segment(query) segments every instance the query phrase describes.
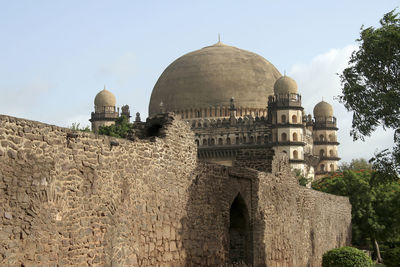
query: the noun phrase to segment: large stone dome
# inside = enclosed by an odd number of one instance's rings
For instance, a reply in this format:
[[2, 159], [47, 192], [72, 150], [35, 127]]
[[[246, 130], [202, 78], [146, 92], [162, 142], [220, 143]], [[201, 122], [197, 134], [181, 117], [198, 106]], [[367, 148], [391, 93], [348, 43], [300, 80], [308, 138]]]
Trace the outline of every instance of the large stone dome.
[[281, 75], [277, 69], [269, 62], [265, 59], [257, 54], [218, 42], [217, 44], [200, 49], [189, 53], [177, 59], [167, 67], [159, 78], [152, 92], [149, 107], [149, 115], [151, 116], [160, 112], [160, 103], [162, 102], [164, 111], [171, 111], [179, 113], [183, 113], [190, 110], [199, 112], [202, 111], [204, 116], [209, 117], [211, 112], [206, 112], [214, 107], [229, 107], [231, 97], [234, 97], [236, 107], [246, 109], [261, 109], [266, 110], [267, 102], [269, 96], [274, 94], [273, 87], [275, 82]]

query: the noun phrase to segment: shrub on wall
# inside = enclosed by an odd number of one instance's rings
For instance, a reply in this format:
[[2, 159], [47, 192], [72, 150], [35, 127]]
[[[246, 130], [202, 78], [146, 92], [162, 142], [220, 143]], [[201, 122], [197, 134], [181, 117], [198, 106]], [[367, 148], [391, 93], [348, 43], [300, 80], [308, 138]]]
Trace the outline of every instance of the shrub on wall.
[[385, 250], [383, 261], [384, 259], [384, 262], [385, 266], [390, 267], [398, 267], [400, 263], [400, 247], [396, 247], [398, 248], [392, 248]]
[[343, 247], [339, 248], [333, 249], [324, 254], [322, 260], [322, 267], [372, 267], [373, 263], [370, 257], [360, 250], [352, 247]]

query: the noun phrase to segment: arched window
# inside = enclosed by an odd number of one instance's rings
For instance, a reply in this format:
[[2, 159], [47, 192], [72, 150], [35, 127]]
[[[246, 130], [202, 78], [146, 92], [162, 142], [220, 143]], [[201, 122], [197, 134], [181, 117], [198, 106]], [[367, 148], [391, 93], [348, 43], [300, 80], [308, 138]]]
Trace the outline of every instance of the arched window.
[[199, 140], [196, 139], [195, 141], [197, 146], [199, 146]]
[[325, 139], [324, 135], [321, 134], [319, 137], [320, 142], [321, 141], [325, 141]]
[[254, 143], [254, 137], [252, 136], [250, 136], [250, 143]]
[[323, 172], [325, 171], [325, 166], [326, 165], [322, 164], [320, 166], [320, 171]]
[[196, 115], [198, 119], [199, 118], [201, 117], [201, 112], [200, 111], [196, 111]]
[[228, 137], [227, 136], [226, 143], [226, 144], [230, 145], [231, 143], [231, 139]]
[[330, 164], [330, 171], [333, 172], [334, 170], [334, 165], [332, 164]]
[[298, 141], [297, 133], [295, 131], [293, 134], [293, 141]]
[[297, 117], [298, 116], [294, 115], [292, 117], [292, 123], [297, 123]]
[[281, 141], [287, 141], [287, 134], [286, 133], [282, 133], [281, 136]]
[[222, 145], [223, 144], [223, 140], [224, 139], [220, 138], [218, 140], [218, 145]]
[[215, 140], [212, 138], [210, 141], [210, 145], [214, 145], [215, 144]]
[[203, 139], [203, 145], [207, 145], [207, 139]]
[[334, 155], [334, 151], [332, 149], [329, 151], [329, 154], [332, 158]]
[[239, 144], [240, 140], [239, 137], [236, 137], [236, 139], [235, 144]]
[[299, 151], [295, 150], [293, 152], [293, 157], [294, 159], [298, 159], [298, 152]]
[[319, 153], [320, 157], [324, 157], [325, 152], [322, 148]]
[[262, 138], [261, 136], [257, 136], [257, 144], [261, 144]]
[[286, 117], [287, 116], [283, 115], [281, 117], [281, 123], [286, 123]]
[[335, 140], [334, 136], [331, 134], [329, 136], [329, 141], [334, 142]]
[[242, 139], [244, 144], [245, 142], [246, 144], [246, 139], [245, 135]]

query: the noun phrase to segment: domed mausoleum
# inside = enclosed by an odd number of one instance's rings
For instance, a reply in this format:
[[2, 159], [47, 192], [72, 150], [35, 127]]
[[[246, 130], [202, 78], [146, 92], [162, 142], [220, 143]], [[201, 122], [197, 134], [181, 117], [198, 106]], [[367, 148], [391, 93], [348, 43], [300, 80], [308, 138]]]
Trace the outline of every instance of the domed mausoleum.
[[273, 88], [275, 82], [281, 75], [277, 69], [269, 62], [257, 54], [218, 42], [213, 45], [191, 52], [179, 58], [169, 65], [158, 79], [151, 96], [149, 107], [149, 115], [152, 116], [160, 112], [160, 103], [162, 102], [166, 111], [182, 114], [184, 118], [209, 117], [224, 117], [229, 116], [228, 111], [230, 100], [234, 96], [236, 108], [243, 109], [247, 114], [256, 113], [266, 115], [266, 104], [269, 96], [274, 94]]
[[[292, 169], [298, 169], [307, 177], [314, 178], [336, 170], [339, 159], [337, 153], [336, 122], [331, 105], [323, 101], [317, 104], [314, 109], [314, 118], [304, 112], [296, 81], [285, 75], [281, 75], [274, 65], [261, 56], [254, 53], [218, 42], [213, 45], [188, 53], [178, 58], [167, 67], [157, 81], [153, 89], [149, 105], [149, 116], [153, 117], [160, 113], [173, 112], [189, 122], [195, 134], [199, 159], [224, 165], [249, 167], [264, 171], [270, 171], [272, 159], [278, 152], [286, 154]], [[115, 96], [110, 92], [104, 89], [95, 98], [95, 111], [92, 115], [92, 126], [96, 132], [100, 126], [112, 124], [120, 114], [115, 109]], [[140, 124], [140, 118], [137, 113], [136, 124]], [[123, 109], [122, 115], [127, 114]]]

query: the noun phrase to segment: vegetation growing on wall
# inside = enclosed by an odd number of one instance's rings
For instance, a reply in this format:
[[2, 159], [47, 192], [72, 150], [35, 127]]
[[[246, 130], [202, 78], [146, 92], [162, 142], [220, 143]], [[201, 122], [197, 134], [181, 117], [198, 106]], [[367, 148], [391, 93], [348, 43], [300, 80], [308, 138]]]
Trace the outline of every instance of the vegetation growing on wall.
[[114, 124], [109, 126], [104, 126], [100, 127], [98, 132], [99, 134], [111, 136], [121, 138], [128, 138], [130, 133], [131, 132], [133, 128], [133, 124], [129, 122], [129, 119], [125, 116], [121, 115], [123, 116], [118, 117]]
[[71, 123], [73, 124], [69, 127], [71, 130], [85, 132], [91, 132], [91, 131], [90, 127], [86, 125], [85, 127], [84, 125], [84, 127], [79, 124], [81, 123]]

